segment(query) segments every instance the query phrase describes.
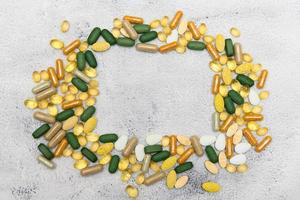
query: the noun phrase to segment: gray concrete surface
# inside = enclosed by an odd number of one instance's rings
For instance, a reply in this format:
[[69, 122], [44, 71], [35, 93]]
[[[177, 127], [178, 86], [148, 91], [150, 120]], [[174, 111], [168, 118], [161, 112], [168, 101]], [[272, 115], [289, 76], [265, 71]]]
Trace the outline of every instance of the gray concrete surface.
[[[139, 187], [139, 199], [277, 199], [299, 199], [300, 174], [299, 169], [300, 122], [299, 91], [300, 60], [299, 53], [300, 39], [300, 2], [296, 0], [278, 1], [239, 1], [235, 0], [229, 1], [204, 0], [200, 1], [156, 1], [152, 0], [128, 1], [113, 0], [107, 1], [84, 1], [74, 0], [52, 1], [18, 1], [14, 0], [8, 1], [0, 0], [0, 25], [1, 29], [0, 46], [1, 79], [0, 92], [1, 107], [0, 112], [1, 141], [0, 150], [0, 199], [5, 200], [15, 199], [34, 200], [60, 200], [127, 199], [124, 189], [126, 185], [120, 181], [120, 174], [111, 175], [106, 172], [83, 179], [73, 167], [73, 160], [63, 158], [56, 161], [58, 166], [55, 171], [50, 171], [35, 161], [38, 154], [36, 147], [39, 142], [32, 139], [31, 133], [40, 124], [32, 119], [32, 112], [24, 108], [23, 103], [24, 99], [31, 96], [30, 90], [34, 85], [31, 81], [31, 71], [43, 69], [54, 64], [54, 59], [63, 55], [49, 47], [49, 40], [54, 36], [69, 42], [77, 37], [85, 38], [93, 26], [111, 27], [113, 19], [127, 14], [142, 16], [147, 21], [167, 15], [172, 16], [177, 9], [184, 10], [186, 18], [206, 23], [211, 34], [222, 33], [229, 37], [229, 29], [233, 26], [239, 27], [242, 36], [238, 39], [243, 45], [245, 51], [252, 54], [256, 62], [261, 63], [271, 72], [266, 87], [271, 91], [271, 98], [263, 103], [265, 118], [263, 125], [268, 126], [274, 140], [269, 149], [259, 155], [253, 152], [247, 154], [250, 171], [245, 174], [229, 174], [223, 170], [218, 176], [209, 175], [203, 168], [203, 159], [195, 160], [195, 168], [189, 173], [191, 180], [184, 189], [168, 191], [164, 182], [148, 187]], [[166, 55], [149, 55], [130, 49], [113, 47], [110, 51], [97, 56], [99, 63], [99, 76], [101, 95], [98, 99], [97, 108], [100, 121], [97, 132], [101, 133], [112, 131], [119, 133], [135, 134], [142, 140], [149, 131], [163, 134], [173, 132], [189, 135], [194, 134], [214, 134], [211, 130], [210, 117], [213, 110], [210, 89], [212, 72], [208, 68], [209, 57], [206, 53], [188, 52], [182, 56], [172, 52]], [[205, 193], [198, 187], [203, 180], [213, 180], [219, 182], [223, 187], [222, 191], [216, 194]], [[71, 23], [71, 30], [66, 34], [59, 33], [60, 22], [67, 18]]]

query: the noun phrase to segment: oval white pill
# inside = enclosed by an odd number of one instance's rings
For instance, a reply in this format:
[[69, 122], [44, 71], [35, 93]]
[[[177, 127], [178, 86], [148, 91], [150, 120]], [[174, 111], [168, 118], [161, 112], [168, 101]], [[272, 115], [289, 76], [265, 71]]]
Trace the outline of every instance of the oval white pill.
[[232, 164], [237, 165], [244, 164], [246, 161], [246, 156], [243, 154], [239, 154], [234, 156], [228, 161]]
[[135, 148], [135, 153], [137, 160], [141, 162], [142, 161], [143, 161], [145, 155], [144, 151], [144, 147], [146, 147], [142, 144], [138, 144]]
[[128, 136], [126, 135], [122, 135], [122, 137], [121, 135], [115, 143], [115, 149], [118, 151], [122, 151], [125, 147], [127, 143], [128, 139]]
[[200, 144], [204, 146], [207, 146], [213, 144], [216, 140], [216, 136], [211, 136], [208, 135], [200, 137]]
[[235, 152], [239, 154], [241, 154], [245, 153], [250, 150], [251, 146], [249, 143], [245, 142], [241, 143], [240, 143], [235, 146]]
[[252, 89], [251, 87], [248, 98], [250, 103], [253, 105], [258, 105], [260, 103], [260, 99], [258, 94], [253, 87]]
[[221, 151], [225, 149], [225, 135], [221, 133], [222, 134], [219, 134], [216, 140], [215, 144], [215, 148], [219, 151]]

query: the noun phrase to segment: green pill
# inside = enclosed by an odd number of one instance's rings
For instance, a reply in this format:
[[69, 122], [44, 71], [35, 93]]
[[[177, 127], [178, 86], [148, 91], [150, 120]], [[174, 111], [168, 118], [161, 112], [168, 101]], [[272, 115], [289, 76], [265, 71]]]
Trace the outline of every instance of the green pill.
[[77, 62], [77, 66], [78, 70], [83, 71], [86, 65], [85, 54], [82, 52], [78, 52], [76, 55]]
[[226, 108], [227, 113], [232, 114], [236, 113], [235, 112], [235, 108], [234, 104], [232, 100], [229, 96], [228, 96], [224, 98], [225, 110]]
[[95, 43], [101, 35], [101, 29], [99, 27], [95, 27], [89, 35], [87, 41], [89, 45], [91, 45]]
[[97, 109], [93, 106], [89, 106], [89, 107], [85, 109], [83, 113], [81, 114], [80, 119], [81, 121], [85, 122], [90, 118], [92, 117], [96, 110]]
[[158, 145], [151, 145], [144, 147], [144, 150], [145, 154], [157, 153], [158, 152], [162, 151], [162, 145], [160, 145], [156, 144]]
[[57, 121], [61, 122], [66, 120], [71, 117], [74, 116], [75, 112], [74, 114], [74, 110], [70, 109], [69, 110], [65, 110], [61, 112], [56, 115], [56, 121]]
[[210, 146], [206, 146], [205, 149], [206, 154], [209, 160], [213, 163], [217, 163], [218, 161], [218, 154], [217, 156], [216, 152], [213, 147], [209, 145]]
[[84, 147], [81, 149], [81, 153], [90, 161], [93, 162], [93, 163], [97, 161], [97, 157], [92, 151], [91, 152], [88, 148]]
[[151, 160], [155, 162], [159, 162], [165, 160], [170, 156], [170, 152], [165, 150], [160, 152], [159, 152], [155, 154], [151, 157]]
[[50, 126], [48, 124], [44, 124], [42, 125], [38, 128], [32, 133], [33, 138], [35, 138], [35, 139], [40, 137], [44, 135], [49, 129], [50, 131]]
[[109, 170], [110, 173], [115, 173], [117, 171], [119, 162], [120, 161], [120, 157], [117, 155], [113, 155], [110, 161], [108, 170]]
[[195, 41], [189, 41], [187, 45], [187, 48], [191, 50], [195, 50], [200, 51], [204, 50], [206, 47], [204, 43], [203, 42]]
[[75, 150], [80, 148], [80, 145], [77, 138], [74, 134], [73, 132], [70, 132], [66, 133], [66, 138], [68, 142], [72, 148], [73, 149]]
[[99, 139], [100, 142], [103, 143], [108, 143], [112, 142], [113, 143], [117, 141], [118, 139], [118, 135], [114, 133], [108, 133], [110, 134], [105, 134], [100, 136]]
[[86, 83], [79, 78], [77, 77], [72, 78], [72, 81], [71, 81], [74, 86], [79, 90], [83, 92], [87, 92], [88, 91], [88, 87]]
[[111, 45], [115, 45], [116, 43], [116, 39], [111, 32], [106, 29], [103, 29], [101, 35], [102, 33], [102, 36], [106, 42], [107, 42]]
[[141, 35], [139, 39], [141, 43], [142, 42], [143, 43], [151, 41], [157, 38], [158, 35], [156, 31], [151, 31], [146, 33], [145, 33]]
[[193, 169], [193, 163], [191, 162], [186, 162], [182, 164], [181, 164], [176, 167], [174, 168], [176, 169], [174, 169], [177, 174], [184, 172], [191, 169], [192, 167]]
[[88, 50], [85, 52], [85, 58], [90, 67], [95, 68], [97, 67], [97, 62], [95, 57], [92, 51]]
[[239, 93], [234, 90], [230, 90], [228, 93], [228, 95], [231, 99], [232, 101], [238, 105], [242, 105], [244, 103], [244, 99], [243, 98]]
[[144, 24], [137, 24], [133, 26], [133, 27], [138, 34], [145, 33], [150, 31], [150, 25]]
[[42, 143], [41, 142], [38, 146], [39, 151], [42, 153], [45, 158], [49, 160], [53, 159], [54, 156], [50, 149], [44, 144]]
[[254, 81], [250, 78], [247, 76], [242, 74], [238, 74], [236, 78], [241, 84], [248, 87], [252, 87], [254, 85]]
[[124, 38], [118, 38], [117, 40], [117, 44], [120, 46], [126, 47], [130, 47], [134, 46], [135, 42], [135, 41], [129, 38], [128, 38], [122, 37]]
[[225, 39], [225, 50], [227, 57], [235, 56], [234, 55], [234, 48], [233, 43], [231, 39]]

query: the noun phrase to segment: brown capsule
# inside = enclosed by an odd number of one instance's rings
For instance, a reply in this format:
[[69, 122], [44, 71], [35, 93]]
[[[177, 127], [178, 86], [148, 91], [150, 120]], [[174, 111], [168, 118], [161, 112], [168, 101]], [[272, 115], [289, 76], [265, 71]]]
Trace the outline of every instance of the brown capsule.
[[142, 171], [143, 173], [147, 173], [148, 172], [151, 160], [151, 155], [150, 154], [146, 154], [144, 157], [144, 162], [142, 167]]
[[192, 35], [195, 40], [199, 40], [201, 37], [201, 35], [194, 22], [193, 21], [189, 21], [187, 25], [188, 28], [192, 34]]
[[48, 123], [52, 124], [55, 123], [55, 118], [52, 116], [48, 114], [38, 111], [36, 111], [35, 113], [34, 111], [33, 117], [38, 120]]
[[62, 59], [57, 59], [56, 62], [56, 72], [58, 80], [63, 80], [64, 78], [64, 68]]
[[55, 72], [55, 69], [53, 67], [49, 67], [48, 70], [49, 77], [52, 84], [52, 86], [56, 87], [60, 84], [59, 83], [57, 76]]
[[63, 141], [61, 140], [65, 137], [66, 133], [64, 130], [61, 130], [56, 133], [58, 134], [55, 134], [53, 138], [48, 142], [48, 147], [51, 148], [55, 147], [60, 141]]
[[77, 39], [75, 40], [65, 47], [64, 46], [63, 52], [66, 56], [67, 55], [72, 52], [77, 48], [79, 47], [81, 42], [79, 41], [81, 40]]
[[257, 145], [257, 141], [255, 137], [252, 133], [250, 129], [246, 128], [243, 129], [243, 134], [245, 138], [246, 138], [250, 145], [251, 144], [252, 146], [256, 146]]
[[222, 132], [226, 132], [229, 127], [234, 121], [235, 119], [233, 115], [229, 115], [227, 118], [220, 127], [220, 131]]
[[163, 179], [163, 177], [164, 179], [166, 175], [165, 172], [161, 171], [158, 172], [152, 175], [145, 178], [144, 183], [144, 184], [148, 186], [157, 182]]
[[180, 164], [182, 164], [194, 153], [194, 149], [191, 147], [189, 148], [181, 154], [182, 155], [178, 158], [177, 162]]
[[63, 102], [62, 105], [62, 109], [65, 109], [63, 110], [74, 108], [82, 105], [82, 100], [74, 100], [72, 101]]
[[49, 88], [40, 92], [37, 94], [36, 93], [35, 99], [38, 101], [45, 99], [46, 99], [57, 93], [57, 92], [56, 88], [50, 87], [52, 88]]
[[144, 22], [143, 18], [135, 16], [129, 16], [127, 15], [123, 17], [123, 20], [127, 20], [129, 22], [133, 24], [143, 24]]
[[123, 27], [131, 39], [136, 40], [138, 38], [138, 34], [137, 33], [130, 23], [128, 22], [130, 21], [124, 20], [123, 19], [122, 25], [123, 23]]
[[262, 89], [264, 87], [266, 80], [266, 79], [268, 75], [268, 71], [266, 70], [262, 70], [262, 71], [258, 79], [257, 86], [256, 84], [257, 88]]
[[219, 60], [220, 55], [218, 53], [216, 49], [213, 45], [212, 43], [208, 43], [207, 45], [206, 43], [206, 48], [207, 50], [214, 60]]
[[178, 25], [180, 21], [181, 17], [182, 19], [183, 13], [182, 11], [177, 11], [175, 15], [171, 21], [169, 25], [169, 26], [171, 29], [175, 29]]
[[63, 152], [66, 148], [68, 146], [68, 142], [66, 138], [64, 138], [58, 145], [54, 153], [55, 158], [56, 157], [60, 157], [61, 156]]
[[176, 155], [177, 153], [177, 139], [175, 135], [171, 135], [170, 138], [169, 146], [169, 150], [171, 155]]
[[200, 157], [203, 155], [203, 150], [201, 145], [199, 141], [199, 137], [198, 137], [195, 135], [190, 137], [191, 144], [193, 148], [196, 155]]
[[262, 114], [250, 113], [246, 113], [243, 117], [244, 121], [248, 121], [246, 122], [251, 121], [261, 121], [263, 120], [263, 116]]
[[242, 54], [243, 56], [241, 44], [239, 43], [235, 43], [234, 46], [234, 56], [236, 63], [237, 64], [239, 65], [243, 63]]
[[41, 83], [36, 86], [32, 89], [32, 93], [36, 94], [45, 90], [49, 88], [50, 88], [51, 84], [49, 81], [47, 81], [42, 83]]
[[176, 49], [177, 45], [177, 42], [175, 41], [161, 46], [159, 48], [160, 53], [165, 53], [170, 51]]
[[266, 136], [265, 138], [256, 145], [255, 150], [256, 152], [260, 152], [264, 150], [271, 142], [272, 141], [272, 137], [270, 136]]
[[83, 177], [84, 176], [95, 174], [101, 172], [103, 169], [103, 165], [101, 164], [95, 164], [97, 165], [90, 166], [85, 168], [80, 171], [80, 173]]
[[226, 138], [226, 142], [225, 153], [227, 158], [230, 159], [233, 155], [234, 148], [233, 143], [233, 137], [228, 137]]
[[122, 154], [125, 157], [129, 157], [131, 153], [132, 153], [136, 146], [138, 142], [138, 138], [134, 136], [133, 137], [129, 139], [126, 145], [126, 146], [123, 151]]
[[158, 50], [158, 46], [154, 44], [148, 44], [140, 43], [136, 45], [136, 50], [145, 52], [156, 53]]
[[221, 81], [221, 76], [219, 74], [215, 74], [213, 77], [212, 88], [212, 92], [213, 94], [217, 94], [219, 91], [219, 89]]
[[47, 141], [48, 139], [48, 141], [54, 137], [55, 134], [56, 136], [56, 134], [62, 127], [62, 123], [60, 122], [56, 122], [44, 136]]

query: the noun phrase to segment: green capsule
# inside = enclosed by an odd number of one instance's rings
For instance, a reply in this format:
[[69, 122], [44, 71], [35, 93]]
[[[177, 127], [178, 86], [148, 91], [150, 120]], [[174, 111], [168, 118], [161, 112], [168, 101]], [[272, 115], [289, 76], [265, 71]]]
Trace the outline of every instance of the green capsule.
[[151, 157], [151, 160], [155, 162], [159, 162], [165, 160], [170, 156], [170, 152], [165, 150], [160, 152], [159, 152], [155, 154]]
[[225, 50], [227, 57], [235, 56], [234, 55], [234, 48], [233, 43], [231, 39], [225, 39]]
[[110, 134], [105, 134], [100, 136], [99, 139], [100, 142], [103, 143], [113, 143], [117, 141], [118, 139], [118, 135], [114, 133], [108, 133]]
[[97, 157], [92, 151], [91, 152], [88, 148], [84, 147], [81, 149], [81, 153], [90, 161], [93, 162], [93, 163], [97, 161]]
[[151, 145], [144, 147], [144, 150], [145, 154], [157, 153], [158, 152], [162, 151], [162, 145], [161, 145], [155, 144], [157, 145]]
[[204, 43], [199, 41], [189, 41], [187, 45], [187, 48], [191, 50], [196, 50], [201, 51], [205, 49], [206, 47]]
[[70, 109], [69, 110], [65, 110], [61, 112], [56, 115], [56, 121], [57, 121], [61, 122], [66, 120], [71, 117], [74, 116], [75, 112], [74, 114], [74, 110]]
[[130, 47], [134, 46], [135, 42], [135, 41], [129, 38], [128, 38], [122, 37], [124, 38], [118, 38], [117, 40], [117, 44], [120, 46], [126, 47]]
[[186, 162], [182, 164], [181, 164], [176, 167], [175, 167], [174, 171], [175, 169], [176, 174], [178, 174], [186, 171], [191, 169], [192, 167], [193, 169], [193, 163], [191, 162]]
[[230, 90], [228, 93], [228, 95], [232, 100], [232, 101], [238, 105], [242, 105], [244, 103], [244, 99], [243, 98], [239, 93], [234, 90]]
[[113, 155], [110, 161], [108, 170], [109, 170], [110, 173], [115, 173], [117, 171], [120, 159], [121, 158], [117, 155]]
[[102, 36], [106, 42], [107, 42], [111, 45], [115, 45], [116, 43], [116, 39], [111, 32], [106, 29], [103, 29], [102, 32]]
[[44, 145], [46, 144], [40, 143], [38, 146], [39, 151], [41, 152], [46, 159], [50, 160], [54, 158], [54, 155], [48, 147], [49, 146]]
[[81, 114], [80, 119], [81, 121], [85, 122], [90, 118], [92, 117], [96, 110], [97, 109], [93, 106], [89, 106], [89, 107], [85, 109], [83, 113]]
[[236, 78], [241, 84], [248, 87], [252, 87], [254, 85], [254, 81], [250, 78], [247, 76], [242, 74], [238, 74]]
[[232, 114], [236, 113], [235, 112], [235, 107], [233, 102], [229, 96], [225, 97], [224, 96], [224, 100], [225, 108], [227, 112], [227, 113]]
[[101, 35], [101, 29], [99, 27], [95, 27], [89, 35], [87, 41], [89, 45], [91, 45], [95, 43]]
[[88, 50], [85, 52], [85, 58], [90, 67], [95, 68], [97, 67], [97, 62], [95, 57], [92, 51]]
[[151, 41], [157, 38], [158, 35], [156, 31], [151, 31], [146, 33], [145, 33], [141, 35], [139, 39], [141, 43], [142, 42], [143, 43]]
[[206, 146], [205, 149], [206, 154], [209, 160], [213, 163], [217, 163], [218, 161], [218, 154], [217, 156], [216, 152], [213, 147], [209, 145], [210, 146]]
[[38, 128], [32, 133], [33, 138], [35, 138], [35, 139], [40, 137], [44, 135], [49, 129], [50, 131], [50, 126], [48, 124], [44, 124], [42, 125]]
[[78, 141], [77, 136], [75, 136], [73, 132], [69, 132], [67, 133], [66, 134], [66, 138], [71, 147], [75, 150], [80, 148], [80, 145]]
[[150, 31], [150, 25], [144, 24], [135, 24], [133, 27], [138, 34], [145, 33]]
[[78, 52], [76, 55], [77, 62], [77, 66], [78, 70], [83, 71], [86, 65], [85, 54], [82, 52]]
[[79, 78], [77, 77], [72, 78], [72, 81], [71, 81], [74, 86], [79, 90], [83, 92], [87, 92], [88, 91], [88, 87], [86, 83]]

